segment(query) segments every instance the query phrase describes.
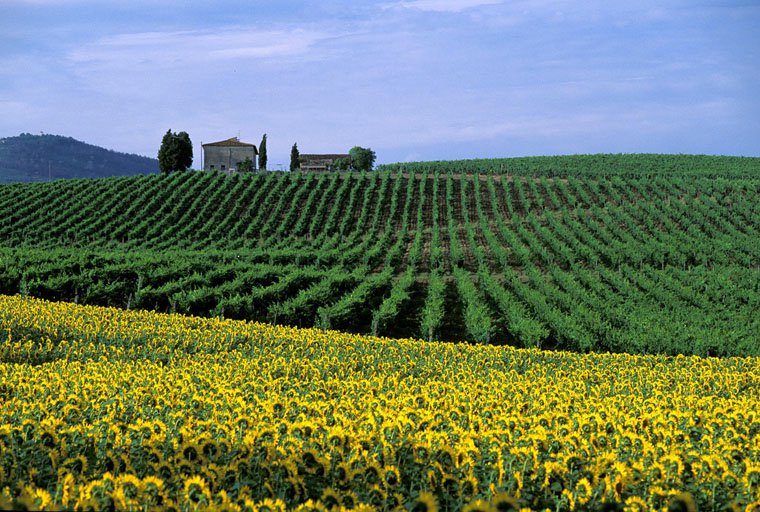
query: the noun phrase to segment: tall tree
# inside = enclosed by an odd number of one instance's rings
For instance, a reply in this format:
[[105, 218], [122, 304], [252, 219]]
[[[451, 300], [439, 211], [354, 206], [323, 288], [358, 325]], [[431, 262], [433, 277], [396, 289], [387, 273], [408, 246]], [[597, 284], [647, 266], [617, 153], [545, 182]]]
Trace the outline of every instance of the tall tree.
[[159, 166], [161, 173], [168, 173], [174, 171], [183, 171], [188, 169], [192, 163], [193, 159], [193, 154], [192, 143], [187, 132], [173, 133], [170, 128], [163, 137], [161, 145], [158, 153]]
[[372, 170], [376, 157], [375, 152], [368, 148], [363, 148], [355, 145], [349, 152], [352, 167], [356, 170], [364, 170], [368, 171]]
[[291, 150], [290, 163], [290, 171], [295, 171], [300, 169], [300, 154], [296, 143], [294, 143]]
[[266, 170], [267, 162], [267, 150], [266, 146], [267, 138], [266, 132], [262, 138], [262, 140], [259, 147], [258, 166], [260, 170]]

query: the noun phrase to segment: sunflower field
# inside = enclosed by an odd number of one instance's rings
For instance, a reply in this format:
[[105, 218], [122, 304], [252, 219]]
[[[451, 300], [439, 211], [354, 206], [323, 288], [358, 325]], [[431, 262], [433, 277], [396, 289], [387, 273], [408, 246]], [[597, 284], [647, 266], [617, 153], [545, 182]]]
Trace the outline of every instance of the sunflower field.
[[440, 510], [760, 510], [760, 359], [553, 352], [461, 343], [455, 344], [379, 338], [314, 329], [300, 329], [224, 319], [193, 317], [50, 302], [19, 296], [0, 296], [0, 509], [89, 510], [412, 510], [416, 512]]

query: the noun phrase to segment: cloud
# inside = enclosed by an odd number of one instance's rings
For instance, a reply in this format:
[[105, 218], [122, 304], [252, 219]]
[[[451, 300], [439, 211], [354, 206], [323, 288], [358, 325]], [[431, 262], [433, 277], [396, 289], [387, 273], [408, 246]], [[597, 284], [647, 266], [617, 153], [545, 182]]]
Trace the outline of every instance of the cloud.
[[110, 64], [121, 67], [150, 64], [167, 65], [238, 59], [261, 59], [301, 55], [306, 53], [315, 43], [327, 35], [320, 32], [303, 29], [258, 31], [245, 27], [236, 27], [210, 31], [202, 30], [167, 32], [151, 32], [129, 33], [106, 37], [84, 45], [71, 51], [68, 56], [69, 60], [75, 64]]
[[488, 5], [500, 4], [503, 0], [410, 0], [387, 5], [386, 8], [392, 8], [397, 7], [424, 11], [447, 12], [455, 13], [468, 9]]

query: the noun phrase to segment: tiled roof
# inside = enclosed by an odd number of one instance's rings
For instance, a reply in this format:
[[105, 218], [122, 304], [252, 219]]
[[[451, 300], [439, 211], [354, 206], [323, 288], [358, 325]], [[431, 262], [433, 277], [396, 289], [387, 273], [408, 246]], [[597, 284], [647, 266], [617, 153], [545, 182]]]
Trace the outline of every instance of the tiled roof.
[[257, 147], [253, 144], [242, 142], [236, 137], [232, 137], [232, 138], [221, 141], [204, 144], [202, 144], [203, 147], [207, 146], [240, 147], [252, 147], [255, 149]]
[[302, 161], [305, 160], [324, 160], [328, 159], [335, 160], [340, 158], [349, 159], [349, 154], [300, 154], [299, 157]]

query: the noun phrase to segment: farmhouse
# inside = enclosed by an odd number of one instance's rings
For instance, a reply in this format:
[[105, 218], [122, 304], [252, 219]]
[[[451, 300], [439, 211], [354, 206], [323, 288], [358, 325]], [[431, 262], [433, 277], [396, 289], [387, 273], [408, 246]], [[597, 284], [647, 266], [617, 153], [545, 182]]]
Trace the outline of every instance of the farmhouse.
[[338, 159], [350, 160], [350, 156], [347, 154], [301, 154], [299, 157], [300, 167], [302, 172], [327, 171], [332, 170], [335, 163]]
[[226, 172], [235, 172], [246, 158], [250, 158], [255, 169], [258, 152], [256, 145], [240, 141], [236, 136], [222, 141], [202, 144], [204, 160], [203, 169], [207, 171], [220, 170]]

